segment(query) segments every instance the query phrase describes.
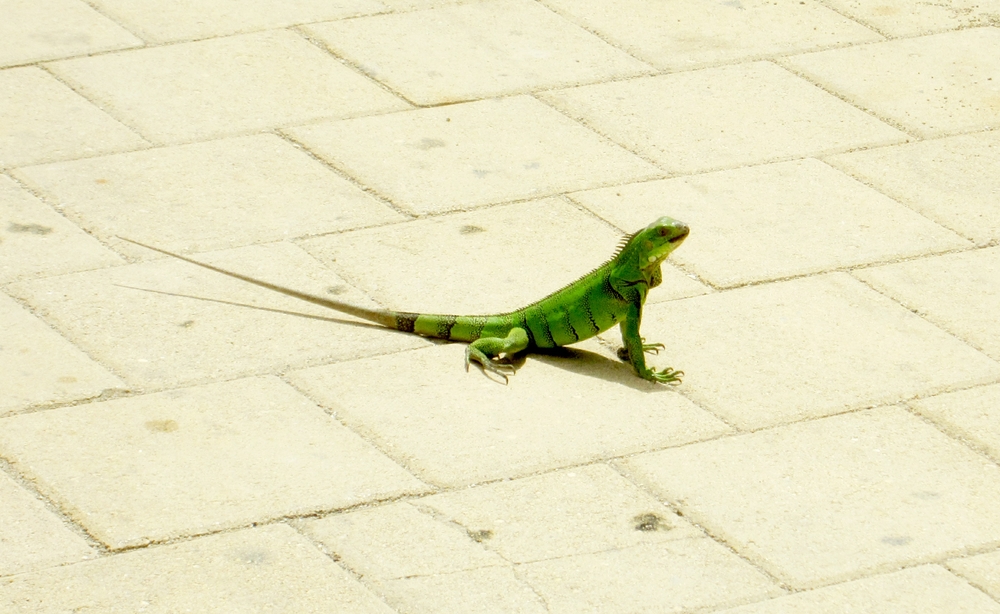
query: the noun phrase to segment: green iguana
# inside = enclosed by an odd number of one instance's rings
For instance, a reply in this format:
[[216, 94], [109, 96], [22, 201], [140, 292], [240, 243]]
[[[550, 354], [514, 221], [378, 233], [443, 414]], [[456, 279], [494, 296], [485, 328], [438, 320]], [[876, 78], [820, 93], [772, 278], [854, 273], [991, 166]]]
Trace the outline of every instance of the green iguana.
[[433, 338], [468, 343], [465, 356], [466, 371], [472, 361], [506, 379], [516, 371], [510, 363], [498, 361], [523, 351], [559, 347], [584, 340], [620, 324], [624, 347], [619, 350], [619, 358], [631, 363], [638, 375], [646, 380], [675, 384], [680, 383], [683, 372], [668, 368], [660, 371], [646, 367], [644, 352], [655, 352], [666, 347], [661, 343], [647, 344], [639, 332], [642, 310], [648, 291], [662, 282], [661, 265], [667, 257], [689, 234], [688, 225], [668, 217], [662, 217], [645, 228], [623, 238], [618, 250], [608, 261], [572, 283], [540, 300], [516, 311], [493, 315], [462, 316], [424, 314], [365, 308], [279, 286], [210, 265], [161, 249], [120, 237], [126, 241], [247, 282], [394, 329]]

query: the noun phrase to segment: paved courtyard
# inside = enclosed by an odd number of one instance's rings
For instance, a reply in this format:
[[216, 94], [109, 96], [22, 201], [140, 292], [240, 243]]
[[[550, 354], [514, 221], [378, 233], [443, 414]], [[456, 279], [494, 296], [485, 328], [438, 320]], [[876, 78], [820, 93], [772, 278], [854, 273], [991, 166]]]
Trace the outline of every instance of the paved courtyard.
[[[371, 614], [889, 613], [1000, 614], [1000, 0], [473, 0], [200, 0], [0, 0], [0, 613], [261, 612]], [[621, 238], [664, 214], [687, 222], [692, 234], [668, 262], [644, 312], [642, 335], [667, 347], [649, 361], [687, 373], [680, 387], [646, 383], [616, 358], [618, 329], [563, 351], [526, 357], [507, 386], [463, 366], [464, 347], [379, 328], [121, 241], [124, 236], [279, 284], [365, 306], [459, 315], [506, 311], [540, 298], [606, 261]]]

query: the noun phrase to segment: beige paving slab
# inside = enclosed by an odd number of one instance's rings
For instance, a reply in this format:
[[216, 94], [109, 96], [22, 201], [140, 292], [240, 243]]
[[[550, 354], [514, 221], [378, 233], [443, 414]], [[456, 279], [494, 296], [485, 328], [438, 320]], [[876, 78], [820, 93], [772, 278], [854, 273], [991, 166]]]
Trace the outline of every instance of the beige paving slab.
[[140, 0], [95, 0], [96, 6], [151, 41], [162, 42], [205, 38], [251, 31], [285, 27], [295, 24], [344, 18], [386, 10], [386, 5], [376, 0], [295, 0], [277, 3], [264, 0], [254, 0], [235, 3], [228, 0], [206, 0], [193, 5], [182, 3], [145, 3]]
[[505, 560], [473, 539], [468, 531], [459, 524], [440, 519], [421, 511], [410, 502], [397, 502], [376, 507], [327, 516], [319, 519], [305, 519], [294, 523], [302, 532], [336, 555], [343, 564], [370, 583], [409, 577], [443, 575], [485, 567], [510, 566]]
[[900, 408], [888, 407], [846, 414], [639, 456], [620, 462], [636, 479], [679, 507], [685, 515], [793, 587], [806, 588], [883, 571], [999, 541], [997, 499], [1000, 494], [1000, 467]]
[[86, 3], [78, 0], [52, 0], [45, 2], [29, 0], [1, 0], [0, 5], [0, 67], [138, 46], [143, 44], [142, 40], [96, 11]]
[[994, 599], [1000, 600], [1000, 554], [1000, 550], [995, 552], [957, 559], [953, 559], [947, 562], [948, 567], [968, 579], [975, 585], [994, 597]]
[[106, 248], [8, 177], [0, 174], [0, 284], [37, 276], [53, 275], [122, 263], [122, 258]]
[[967, 240], [813, 158], [575, 193], [570, 197], [619, 227], [632, 228], [663, 213], [684, 221], [693, 229], [690, 237], [671, 259], [717, 286], [731, 286], [970, 246]]
[[527, 95], [325, 123], [289, 129], [288, 133], [324, 158], [408, 210], [424, 214], [512, 200], [540, 197], [560, 192], [661, 176], [660, 170]]
[[887, 265], [858, 271], [854, 274], [877, 289], [976, 346], [994, 358], [1000, 358], [1000, 327], [995, 316], [1000, 310], [1000, 246]]
[[1000, 612], [1000, 605], [937, 565], [926, 565], [787, 596], [746, 606], [723, 610], [719, 614], [838, 614], [842, 612], [878, 612], [882, 614], [911, 614], [915, 612], [926, 614], [984, 614]]
[[[276, 371], [299, 366], [418, 347], [428, 343], [417, 337], [363, 324], [327, 310], [172, 259], [162, 259], [146, 263], [13, 284], [6, 288], [46, 314], [47, 321], [136, 386], [158, 388], [185, 383], [210, 381]], [[279, 243], [197, 255], [203, 261], [308, 292], [332, 296], [367, 307], [375, 304], [295, 246]], [[315, 316], [310, 318], [238, 306], [230, 302]], [[210, 298], [223, 303], [193, 299], [189, 296]]]
[[924, 215], [980, 244], [1000, 240], [1000, 131], [951, 137], [855, 152], [827, 157], [825, 161], [871, 185]]
[[782, 594], [782, 590], [770, 581], [767, 576], [717, 543], [707, 538], [694, 538], [535, 562], [522, 565], [518, 569], [544, 599], [553, 614], [594, 614], [608, 612], [627, 614], [661, 611], [674, 612], [691, 611], [699, 608], [718, 607]]
[[538, 96], [628, 148], [647, 157], [673, 173], [690, 173], [781, 160], [904, 141], [907, 136], [768, 61], [743, 64], [544, 92]]
[[925, 138], [959, 132], [976, 131], [1000, 125], [1000, 27], [961, 30], [923, 37], [862, 45], [784, 58], [783, 63], [857, 105], [894, 121]]
[[0, 71], [0, 115], [5, 119], [0, 125], [0, 167], [8, 167], [147, 147], [145, 140], [46, 72], [36, 67], [26, 67]]
[[653, 362], [685, 371], [684, 390], [692, 399], [738, 427], [752, 429], [872, 405], [975, 383], [996, 381], [1000, 368], [996, 362], [899, 305], [841, 273], [751, 287], [646, 307], [642, 331], [648, 341], [665, 343], [668, 347]]
[[306, 27], [306, 31], [372, 76], [417, 104], [431, 105], [625, 77], [652, 72], [651, 67], [552, 12], [533, 0], [488, 0], [481, 2], [442, 6], [432, 9], [330, 22]]
[[888, 35], [896, 37], [908, 37], [938, 31], [949, 30], [988, 25], [997, 25], [1000, 20], [1000, 3], [995, 0], [944, 0], [936, 2], [912, 2], [908, 0], [825, 0], [830, 7], [852, 18], [867, 24]]
[[153, 613], [195, 612], [276, 611], [315, 613], [335, 611], [347, 614], [388, 614], [393, 611], [330, 559], [285, 525], [275, 525], [202, 538], [177, 544], [139, 550], [92, 561], [14, 577], [0, 584], [0, 608], [7, 612], [39, 614], [87, 610], [114, 613], [148, 612]]
[[544, 0], [546, 5], [659, 68], [667, 70], [683, 70], [710, 65], [764, 57], [770, 55], [878, 40], [882, 38], [869, 29], [842, 16], [817, 2], [752, 0], [733, 3], [676, 0], [652, 3], [641, 0], [628, 0], [611, 4], [595, 0]]
[[972, 442], [995, 458], [1000, 462], [1000, 384], [973, 388], [912, 401], [910, 405], [921, 414], [936, 422], [947, 432]]
[[0, 358], [0, 415], [37, 404], [66, 402], [98, 396], [106, 391], [125, 386], [121, 380], [28, 312], [5, 294], [0, 295]]
[[233, 381], [5, 418], [0, 444], [1, 453], [92, 534], [112, 548], [122, 548], [186, 535], [210, 532], [272, 518], [339, 508], [426, 489], [422, 483], [280, 380], [269, 377]]
[[156, 254], [113, 239], [118, 235], [172, 250], [203, 250], [317, 234], [406, 219], [280, 137], [268, 134], [227, 139], [19, 169], [18, 176], [47, 194], [59, 210], [96, 236], [135, 256], [144, 257]]
[[[96, 553], [84, 539], [64, 525], [63, 521], [47, 509], [44, 504], [21, 487], [7, 475], [0, 473], [0, 559], [0, 576], [26, 572], [94, 557]], [[6, 421], [0, 420], [0, 429]]]
[[510, 568], [486, 567], [444, 575], [420, 576], [387, 581], [379, 586], [387, 601], [404, 614], [435, 614], [441, 612], [443, 608], [456, 613], [472, 612], [488, 614], [547, 614], [551, 611], [535, 591], [520, 580]]
[[499, 553], [507, 560], [522, 563], [699, 537], [703, 534], [667, 507], [605, 465], [599, 464], [561, 470], [541, 475], [433, 495], [414, 501], [413, 505], [432, 510], [443, 519], [463, 527], [472, 535], [479, 536], [484, 546]]
[[[300, 241], [300, 245], [323, 262], [328, 263], [391, 308], [407, 311], [457, 314], [500, 313], [523, 307], [572, 282], [604, 263], [614, 254], [622, 235], [561, 199], [545, 199], [415, 221], [409, 223]], [[706, 288], [669, 265], [663, 267], [664, 283], [651, 294], [653, 301], [704, 293]], [[643, 228], [662, 214], [650, 215], [628, 232]]]
[[[506, 386], [463, 367], [464, 345], [448, 344], [419, 351], [402, 353], [303, 370], [289, 374], [291, 382], [332, 411], [340, 420], [391, 454], [422, 479], [441, 486], [465, 485], [494, 479], [520, 476], [543, 470], [693, 441], [727, 432], [726, 426], [674, 391], [639, 380], [629, 366], [591, 350], [594, 345], [582, 344], [587, 349], [560, 357], [531, 357]], [[367, 386], [357, 386], [359, 380], [370, 382]]]
[[268, 130], [276, 127], [318, 120], [398, 110], [409, 106], [288, 29], [261, 32], [55, 62], [46, 66], [107, 107], [109, 111], [157, 143], [173, 143]]

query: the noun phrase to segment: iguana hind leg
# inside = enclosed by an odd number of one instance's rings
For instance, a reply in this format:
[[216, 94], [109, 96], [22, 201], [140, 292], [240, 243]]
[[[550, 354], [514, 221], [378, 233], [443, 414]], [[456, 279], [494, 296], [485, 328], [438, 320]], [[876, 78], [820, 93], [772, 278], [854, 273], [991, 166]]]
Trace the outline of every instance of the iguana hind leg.
[[506, 384], [509, 376], [514, 374], [515, 370], [511, 364], [499, 363], [495, 360], [502, 355], [509, 357], [527, 348], [529, 343], [526, 331], [520, 327], [511, 328], [506, 338], [492, 337], [484, 337], [471, 342], [466, 349], [465, 365], [467, 372], [471, 361], [479, 363], [484, 370], [495, 373], [503, 377]]

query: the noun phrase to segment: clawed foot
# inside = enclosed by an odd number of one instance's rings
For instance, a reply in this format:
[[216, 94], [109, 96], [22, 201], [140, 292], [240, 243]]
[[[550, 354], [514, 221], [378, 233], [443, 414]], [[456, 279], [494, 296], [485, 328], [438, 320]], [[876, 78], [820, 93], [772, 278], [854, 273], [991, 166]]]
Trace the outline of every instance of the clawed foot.
[[650, 368], [643, 376], [647, 380], [661, 383], [665, 383], [673, 385], [679, 385], [684, 375], [684, 371], [674, 370], [669, 367], [659, 371]]
[[[642, 345], [643, 352], [657, 355], [660, 350], [665, 349], [665, 345], [661, 343], [653, 343], [649, 344], [645, 343], [645, 338], [640, 338]], [[620, 359], [625, 362], [630, 362], [628, 350], [626, 347], [622, 347], [617, 350], [617, 354]]]
[[[484, 372], [494, 373], [503, 378], [505, 386], [509, 383], [509, 376], [515, 375], [516, 371], [514, 366], [505, 362], [499, 362], [495, 359], [487, 359], [486, 362], [474, 361], [482, 368]], [[465, 363], [467, 373], [470, 367], [471, 360], [467, 355]]]

